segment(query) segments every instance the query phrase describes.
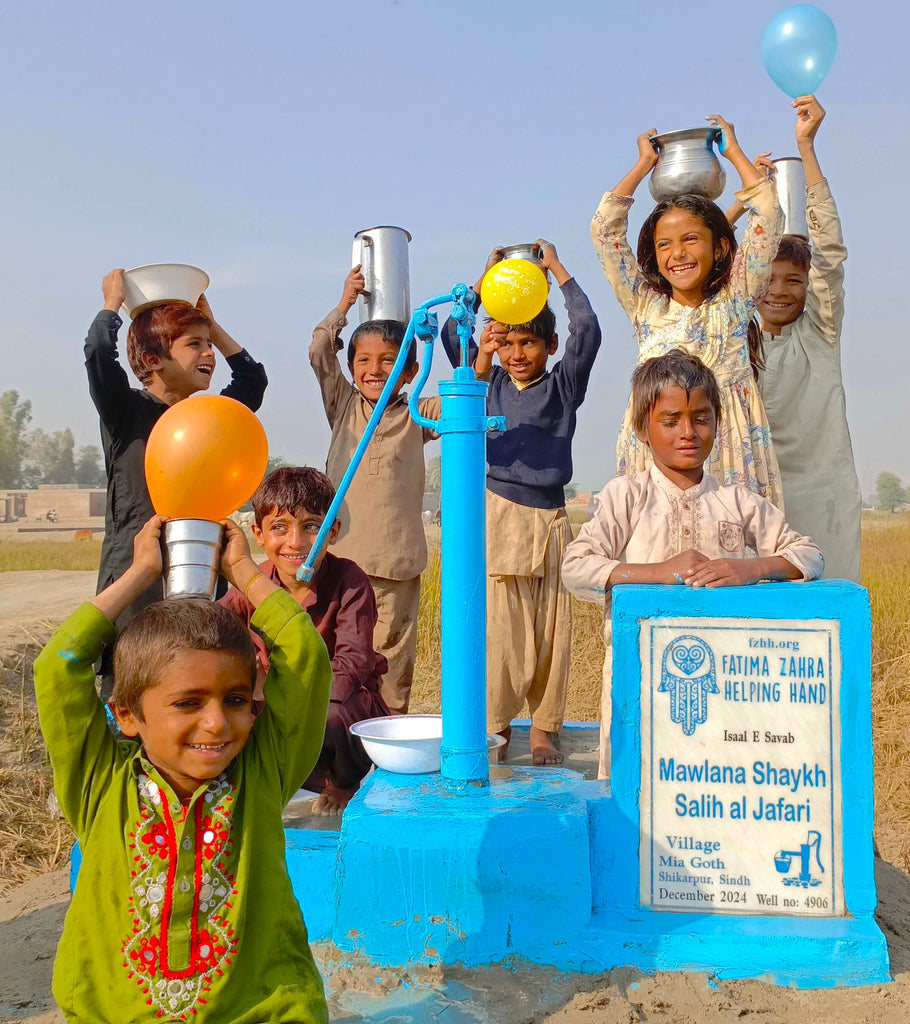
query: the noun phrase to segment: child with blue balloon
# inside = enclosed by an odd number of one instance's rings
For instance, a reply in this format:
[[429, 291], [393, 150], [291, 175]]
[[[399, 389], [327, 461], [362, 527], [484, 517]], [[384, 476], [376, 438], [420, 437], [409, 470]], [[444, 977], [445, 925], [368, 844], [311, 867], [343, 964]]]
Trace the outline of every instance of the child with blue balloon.
[[[806, 179], [806, 222], [810, 238], [785, 234], [773, 264], [769, 286], [757, 307], [761, 322], [765, 365], [759, 377], [759, 385], [772, 430], [787, 503], [788, 518], [795, 530], [812, 536], [824, 553], [827, 576], [859, 582], [862, 502], [846, 414], [840, 346], [844, 312], [844, 261], [847, 255], [835, 202], [815, 152], [814, 140], [826, 113], [814, 96], [806, 94], [793, 101], [796, 112], [796, 141]], [[727, 211], [732, 220], [743, 212], [741, 206]]]
[[[783, 495], [767, 417], [751, 370], [748, 327], [758, 297], [766, 287], [783, 228], [783, 217], [774, 185], [747, 159], [736, 138], [733, 125], [715, 114], [707, 118], [722, 129], [721, 152], [739, 172], [743, 187], [736, 195], [749, 209], [748, 229], [740, 246], [725, 215], [715, 203], [701, 195], [679, 195], [658, 204], [645, 221], [638, 238], [637, 259], [627, 241], [627, 223], [634, 192], [655, 166], [658, 156], [652, 143], [653, 129], [638, 136], [639, 159], [613, 190], [605, 193], [593, 219], [590, 232], [605, 275], [634, 327], [639, 347], [639, 363], [678, 348], [699, 358], [716, 376], [721, 389], [722, 409], [717, 438], [704, 470], [723, 484], [741, 483], [783, 509]], [[618, 475], [635, 475], [650, 465], [650, 453], [633, 428], [630, 402], [617, 443]]]

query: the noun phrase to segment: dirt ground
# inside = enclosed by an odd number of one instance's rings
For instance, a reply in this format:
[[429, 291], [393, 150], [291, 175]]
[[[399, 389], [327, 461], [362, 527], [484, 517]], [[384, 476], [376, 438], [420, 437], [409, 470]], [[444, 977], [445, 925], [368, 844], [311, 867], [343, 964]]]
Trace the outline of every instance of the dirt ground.
[[58, 624], [82, 602], [94, 597], [97, 574], [92, 572], [46, 570], [48, 571], [17, 571], [0, 573], [0, 658], [31, 638], [30, 629], [37, 623], [49, 622]]
[[[531, 972], [496, 967], [480, 971], [424, 969], [405, 974], [368, 968], [328, 970], [330, 1011], [333, 1020], [483, 1024], [576, 1024], [717, 1024], [754, 1019], [764, 1024], [908, 1024], [910, 1020], [910, 876], [879, 860], [876, 867], [879, 902], [878, 920], [888, 940], [894, 981], [886, 985], [844, 990], [800, 991], [778, 988], [753, 981], [720, 982], [698, 974], [657, 974], [649, 976], [621, 969], [600, 976], [556, 975], [543, 969]], [[58, 870], [27, 881], [0, 900], [0, 1023], [62, 1024], [63, 1016], [54, 1006], [50, 985], [54, 953], [69, 899], [67, 870]], [[0, 573], [0, 655], [27, 641], [37, 623], [58, 622], [74, 607], [94, 593], [94, 572], [45, 572]]]

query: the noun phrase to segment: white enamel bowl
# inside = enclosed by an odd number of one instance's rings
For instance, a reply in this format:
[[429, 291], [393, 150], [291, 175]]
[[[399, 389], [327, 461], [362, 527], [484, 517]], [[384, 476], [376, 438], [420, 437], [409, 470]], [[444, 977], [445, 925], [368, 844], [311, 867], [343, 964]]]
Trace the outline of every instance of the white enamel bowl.
[[124, 272], [124, 286], [125, 296], [123, 304], [131, 319], [151, 306], [169, 302], [182, 302], [194, 306], [209, 284], [209, 276], [198, 267], [183, 264], [163, 263], [133, 268]]
[[[440, 749], [442, 734], [442, 717], [435, 715], [402, 715], [369, 719], [350, 726], [350, 732], [360, 738], [368, 755], [378, 767], [400, 774], [418, 774], [440, 771]], [[503, 736], [487, 735], [488, 750], [493, 751], [505, 742]]]

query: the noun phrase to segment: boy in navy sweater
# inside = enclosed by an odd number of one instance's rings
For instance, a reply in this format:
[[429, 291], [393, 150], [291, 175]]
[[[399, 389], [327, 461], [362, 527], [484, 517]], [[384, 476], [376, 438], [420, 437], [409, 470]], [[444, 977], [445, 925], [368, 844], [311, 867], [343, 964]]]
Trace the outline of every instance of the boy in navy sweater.
[[[488, 320], [477, 346], [472, 343], [471, 356], [478, 377], [489, 380], [487, 414], [506, 416], [506, 430], [487, 438], [487, 684], [489, 729], [509, 739], [511, 722], [527, 701], [532, 720], [530, 739], [534, 765], [561, 764], [557, 738], [564, 718], [571, 649], [571, 598], [561, 582], [560, 568], [564, 549], [573, 536], [565, 509], [564, 487], [572, 478], [571, 445], [576, 426], [576, 411], [582, 402], [601, 339], [599, 324], [586, 296], [559, 260], [553, 245], [540, 239], [542, 268], [550, 272], [562, 291], [569, 318], [569, 337], [562, 360], [549, 369], [547, 363], [558, 347], [554, 315], [548, 304], [529, 324], [510, 326]], [[460, 362], [460, 346], [453, 321], [446, 322], [442, 340], [453, 366]], [[501, 251], [494, 248], [486, 270], [501, 259]], [[502, 365], [493, 366], [494, 352]], [[479, 294], [480, 280], [473, 288]]]

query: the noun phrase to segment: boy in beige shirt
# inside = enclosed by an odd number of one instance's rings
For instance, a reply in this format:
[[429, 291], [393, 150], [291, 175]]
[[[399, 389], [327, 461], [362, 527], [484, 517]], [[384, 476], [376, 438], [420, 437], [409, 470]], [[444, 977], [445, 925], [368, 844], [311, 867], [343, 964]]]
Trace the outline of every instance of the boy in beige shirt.
[[811, 580], [821, 576], [825, 562], [817, 545], [789, 527], [777, 506], [742, 484], [722, 485], [702, 469], [714, 445], [722, 401], [715, 376], [698, 358], [676, 349], [638, 365], [632, 377], [632, 424], [640, 440], [648, 446], [654, 463], [649, 469], [612, 479], [597, 497], [595, 514], [567, 547], [562, 568], [563, 583], [577, 598], [604, 605], [605, 656], [601, 702], [600, 779], [610, 775], [611, 672], [612, 668], [611, 589], [620, 584], [660, 584], [713, 587], [744, 585], [766, 580]]
[[[427, 546], [421, 517], [425, 480], [424, 445], [438, 435], [417, 425], [409, 416], [407, 396], [400, 390], [418, 373], [415, 345], [353, 479], [340, 513], [341, 527], [334, 553], [357, 563], [368, 575], [376, 597], [378, 618], [374, 634], [374, 650], [386, 658], [390, 667], [382, 682], [381, 695], [394, 715], [407, 713], [415, 661], [421, 572], [427, 563]], [[392, 320], [366, 321], [353, 332], [347, 348], [347, 362], [353, 381], [345, 377], [337, 354], [344, 348], [339, 335], [347, 323], [346, 316], [365, 286], [359, 265], [347, 274], [340, 302], [314, 330], [308, 357], [320, 386], [324, 407], [332, 432], [325, 473], [337, 487], [360, 440], [397, 357], [407, 327]], [[440, 416], [440, 399], [436, 396], [419, 401], [421, 415], [434, 420]]]

